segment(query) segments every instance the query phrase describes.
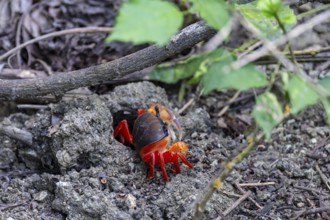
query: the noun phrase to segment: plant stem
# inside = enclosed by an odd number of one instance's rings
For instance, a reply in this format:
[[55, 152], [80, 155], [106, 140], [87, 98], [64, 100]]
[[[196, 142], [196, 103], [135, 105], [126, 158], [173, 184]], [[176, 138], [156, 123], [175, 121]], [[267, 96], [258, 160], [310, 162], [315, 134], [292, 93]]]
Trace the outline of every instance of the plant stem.
[[[294, 54], [292, 48], [291, 40], [289, 38], [287, 41], [289, 50], [291, 57], [292, 60], [295, 65], [299, 64], [297, 62]], [[287, 32], [285, 28], [278, 15], [278, 13], [276, 13], [275, 12], [274, 17], [276, 20], [279, 26], [283, 32], [284, 35], [287, 36]]]
[[235, 156], [230, 160], [226, 162], [222, 171], [218, 177], [213, 180], [209, 186], [207, 191], [201, 199], [196, 205], [196, 211], [194, 216], [193, 219], [200, 219], [205, 209], [207, 203], [212, 196], [214, 192], [223, 186], [224, 181], [229, 175], [236, 166], [247, 157], [257, 144], [258, 143], [263, 139], [264, 135], [263, 133], [259, 135], [254, 135], [250, 142], [240, 153]]
[[[266, 92], [270, 92], [270, 91], [272, 88], [275, 82], [276, 78], [277, 74], [278, 75], [280, 67], [281, 67], [281, 62], [278, 61], [276, 66], [270, 77], [270, 80], [266, 90]], [[287, 46], [288, 48], [288, 45]], [[286, 48], [285, 49], [286, 51]]]
[[273, 72], [270, 77], [270, 80], [268, 86], [266, 90], [266, 92], [270, 92], [270, 91], [272, 88], [275, 82], [276, 77], [278, 74], [281, 64], [281, 62], [278, 62], [276, 66], [274, 71]]
[[328, 4], [326, 4], [320, 7], [310, 10], [307, 11], [298, 15], [297, 14], [297, 19], [299, 20], [306, 16], [317, 13], [317, 12], [328, 9], [330, 8], [330, 3]]

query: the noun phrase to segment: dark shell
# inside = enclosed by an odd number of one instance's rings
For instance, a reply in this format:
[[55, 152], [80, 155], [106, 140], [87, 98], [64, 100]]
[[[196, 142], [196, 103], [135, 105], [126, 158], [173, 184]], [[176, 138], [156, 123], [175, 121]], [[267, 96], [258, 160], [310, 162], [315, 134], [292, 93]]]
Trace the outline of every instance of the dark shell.
[[161, 140], [167, 136], [168, 136], [168, 133], [166, 128], [163, 122], [157, 117], [152, 114], [147, 112], [137, 118], [133, 128], [133, 138], [134, 136], [133, 144], [137, 151], [139, 151], [144, 147]]
[[121, 110], [119, 111], [114, 113], [113, 116], [113, 127], [114, 129], [117, 128], [118, 124], [123, 120], [127, 120], [128, 126], [129, 126], [129, 130], [131, 131], [133, 130], [133, 126], [134, 122], [137, 118], [138, 117], [138, 113], [137, 110]]

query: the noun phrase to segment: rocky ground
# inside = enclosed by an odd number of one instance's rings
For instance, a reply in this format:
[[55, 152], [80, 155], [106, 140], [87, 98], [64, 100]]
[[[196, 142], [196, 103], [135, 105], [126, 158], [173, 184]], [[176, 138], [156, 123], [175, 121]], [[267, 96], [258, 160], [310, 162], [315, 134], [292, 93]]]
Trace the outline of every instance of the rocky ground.
[[[173, 165], [166, 165], [170, 180], [166, 185], [157, 166], [155, 179], [146, 180], [148, 167], [134, 150], [121, 144], [113, 139], [112, 114], [122, 109], [144, 108], [153, 103], [160, 103], [176, 111], [183, 105], [177, 102], [178, 85], [170, 86], [146, 81], [90, 89], [97, 92], [89, 95], [76, 93], [50, 104], [39, 110], [16, 110], [17, 103], [3, 103], [1, 111], [2, 126], [28, 131], [33, 137], [30, 142], [15, 139], [0, 134], [0, 219], [160, 219], [190, 219], [195, 210], [195, 204], [205, 192], [211, 180], [218, 174], [222, 167], [222, 163], [246, 146], [245, 132], [254, 126], [250, 115], [253, 98], [249, 92], [241, 95], [249, 97], [232, 105], [230, 110], [221, 117], [216, 117], [232, 93], [215, 93], [197, 100], [194, 104], [178, 117], [184, 132], [183, 139], [190, 147], [186, 158], [194, 165], [193, 170], [181, 165], [182, 173], [177, 175], [171, 172]], [[228, 219], [288, 219], [296, 217], [302, 219], [330, 219], [329, 207], [330, 203], [329, 182], [330, 164], [330, 130], [326, 123], [326, 116], [321, 106], [317, 105], [303, 111], [299, 116], [290, 118], [276, 128], [271, 140], [261, 143], [246, 160], [241, 163], [227, 179], [223, 188], [215, 193], [207, 205], [203, 219], [213, 219], [218, 217], [244, 193], [251, 190], [249, 198], [240, 204], [228, 215]], [[61, 58], [46, 57], [54, 71], [70, 70], [113, 59], [138, 49], [133, 47], [121, 44], [104, 45], [90, 43], [99, 41], [98, 37], [70, 38], [44, 42], [36, 48], [30, 48], [23, 58], [29, 58], [33, 67], [40, 68], [40, 63], [34, 61], [48, 48], [48, 53]], [[43, 1], [33, 10], [53, 12], [45, 21], [59, 19], [54, 12], [65, 13], [63, 27], [74, 27], [77, 21], [69, 19], [72, 13], [86, 18], [95, 16], [93, 22], [110, 26], [120, 1], [99, 6], [93, 1], [83, 1], [91, 10], [83, 13], [85, 7], [74, 8], [72, 1], [62, 1]], [[295, 49], [316, 48], [329, 45], [329, 24], [326, 24], [301, 37], [295, 44]], [[101, 19], [96, 9], [110, 7], [106, 22]], [[309, 63], [304, 66], [305, 70], [313, 74], [319, 63]], [[9, 33], [1, 36], [2, 42], [10, 42], [8, 36], [16, 34], [12, 30], [1, 27]], [[325, 208], [323, 212], [307, 213], [317, 207]], [[40, 33], [46, 32], [49, 23], [45, 22], [43, 28]], [[67, 57], [75, 57], [69, 62], [64, 62]], [[195, 95], [188, 93], [186, 101]], [[94, 45], [89, 48], [81, 46], [78, 42], [84, 45]], [[250, 186], [241, 185], [247, 183], [255, 183]], [[309, 36], [314, 36], [311, 44]], [[57, 51], [66, 54], [53, 54]], [[55, 46], [49, 50], [49, 45]], [[256, 185], [260, 182], [266, 185]]]

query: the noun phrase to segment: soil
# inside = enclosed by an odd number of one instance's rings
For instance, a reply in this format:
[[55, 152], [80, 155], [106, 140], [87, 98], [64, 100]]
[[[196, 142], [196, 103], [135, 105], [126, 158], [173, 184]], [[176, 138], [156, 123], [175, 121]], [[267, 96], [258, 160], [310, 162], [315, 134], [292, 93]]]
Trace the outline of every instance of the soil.
[[[144, 81], [115, 86], [109, 86], [86, 88], [47, 105], [45, 109], [36, 110], [16, 109], [17, 103], [4, 103], [1, 110], [1, 124], [30, 132], [33, 138], [31, 143], [23, 142], [0, 134], [0, 219], [190, 219], [195, 211], [195, 204], [204, 194], [211, 181], [220, 171], [224, 162], [241, 150], [247, 145], [246, 134], [254, 126], [250, 114], [254, 99], [251, 92], [242, 93], [241, 97], [250, 97], [232, 105], [229, 111], [221, 117], [217, 117], [224, 104], [234, 93], [230, 91], [223, 93], [215, 93], [199, 99], [181, 115], [177, 115], [183, 130], [183, 139], [189, 146], [187, 158], [193, 165], [193, 170], [181, 165], [181, 174], [172, 173], [173, 165], [166, 164], [170, 181], [165, 185], [159, 167], [156, 167], [155, 177], [151, 180], [147, 179], [148, 167], [133, 149], [123, 145], [113, 138], [113, 114], [119, 110], [145, 108], [154, 103], [161, 103], [176, 112], [183, 104], [178, 102], [178, 85], [166, 85]], [[236, 184], [251, 183], [268, 183], [268, 185], [240, 186], [245, 191], [251, 191], [250, 200], [243, 201], [228, 215], [228, 219], [288, 219], [296, 217], [303, 219], [330, 219], [330, 209], [317, 213], [301, 213], [316, 207], [329, 207], [330, 203], [329, 182], [321, 178], [329, 178], [330, 168], [330, 129], [327, 125], [325, 112], [321, 106], [317, 105], [304, 110], [298, 117], [291, 117], [275, 129], [271, 140], [260, 143], [250, 156], [240, 163], [226, 180], [222, 189], [215, 192], [208, 203], [202, 219], [216, 219], [243, 194]], [[46, 54], [45, 60], [54, 71], [64, 71], [81, 68], [117, 58], [139, 49], [130, 45], [117, 43], [106, 45], [102, 43], [105, 36], [77, 35], [72, 37], [48, 40], [35, 45], [22, 52], [21, 61], [13, 61], [17, 66], [42, 70], [43, 66], [37, 61], [41, 56]], [[121, 1], [113, 1], [107, 4], [103, 1], [85, 0], [80, 7], [75, 7], [76, 1], [35, 1], [34, 6], [23, 10], [29, 15], [45, 17], [36, 26], [40, 32], [32, 32], [36, 35], [22, 35], [27, 38], [46, 33], [55, 28], [77, 27], [82, 24], [98, 26], [111, 26]], [[294, 43], [294, 49], [315, 48], [329, 46], [330, 32], [330, 23], [326, 23], [307, 33]], [[16, 34], [12, 27], [0, 25], [3, 33], [0, 38], [10, 48], [14, 44], [10, 37]], [[304, 65], [305, 69], [312, 74], [318, 63]], [[316, 4], [304, 4], [299, 10], [312, 9]], [[194, 97], [194, 93], [189, 93], [185, 100]], [[0, 53], [4, 52], [7, 47], [1, 46]], [[88, 89], [88, 95], [79, 93]], [[24, 31], [32, 31], [24, 25]], [[314, 44], [308, 40], [312, 35]], [[7, 17], [14, 20], [18, 17]], [[272, 65], [264, 68], [271, 69]]]

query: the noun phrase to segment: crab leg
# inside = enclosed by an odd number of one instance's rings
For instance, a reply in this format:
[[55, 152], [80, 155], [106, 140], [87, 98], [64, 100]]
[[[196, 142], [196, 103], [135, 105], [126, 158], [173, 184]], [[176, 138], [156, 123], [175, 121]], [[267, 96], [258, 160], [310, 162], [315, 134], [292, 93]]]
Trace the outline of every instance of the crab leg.
[[164, 159], [163, 154], [164, 153], [159, 153], [157, 150], [157, 152], [159, 156], [159, 161], [156, 161], [159, 163], [164, 179], [165, 182], [169, 181], [168, 180], [168, 176], [166, 172]]
[[180, 158], [185, 165], [187, 165], [191, 170], [193, 167], [185, 157], [185, 156], [179, 153], [178, 152], [177, 156], [180, 157]]
[[178, 157], [177, 155], [174, 155], [172, 161], [174, 165], [175, 169], [175, 171], [177, 174], [181, 172], [179, 164]]
[[173, 162], [175, 169], [175, 173], [180, 173], [180, 168], [177, 154], [176, 152], [173, 152], [169, 150], [168, 150], [164, 152], [163, 155], [165, 163], [169, 163]]
[[133, 137], [129, 129], [128, 123], [127, 120], [122, 120], [118, 125], [114, 132], [114, 137], [118, 137], [116, 136], [120, 135], [120, 139], [122, 144], [124, 144], [125, 141], [129, 143], [129, 144], [133, 144]]
[[143, 160], [147, 163], [149, 164], [149, 174], [148, 179], [152, 179], [154, 177], [154, 173], [155, 159], [156, 159], [155, 156], [155, 152], [148, 154], [145, 156], [144, 156]]

